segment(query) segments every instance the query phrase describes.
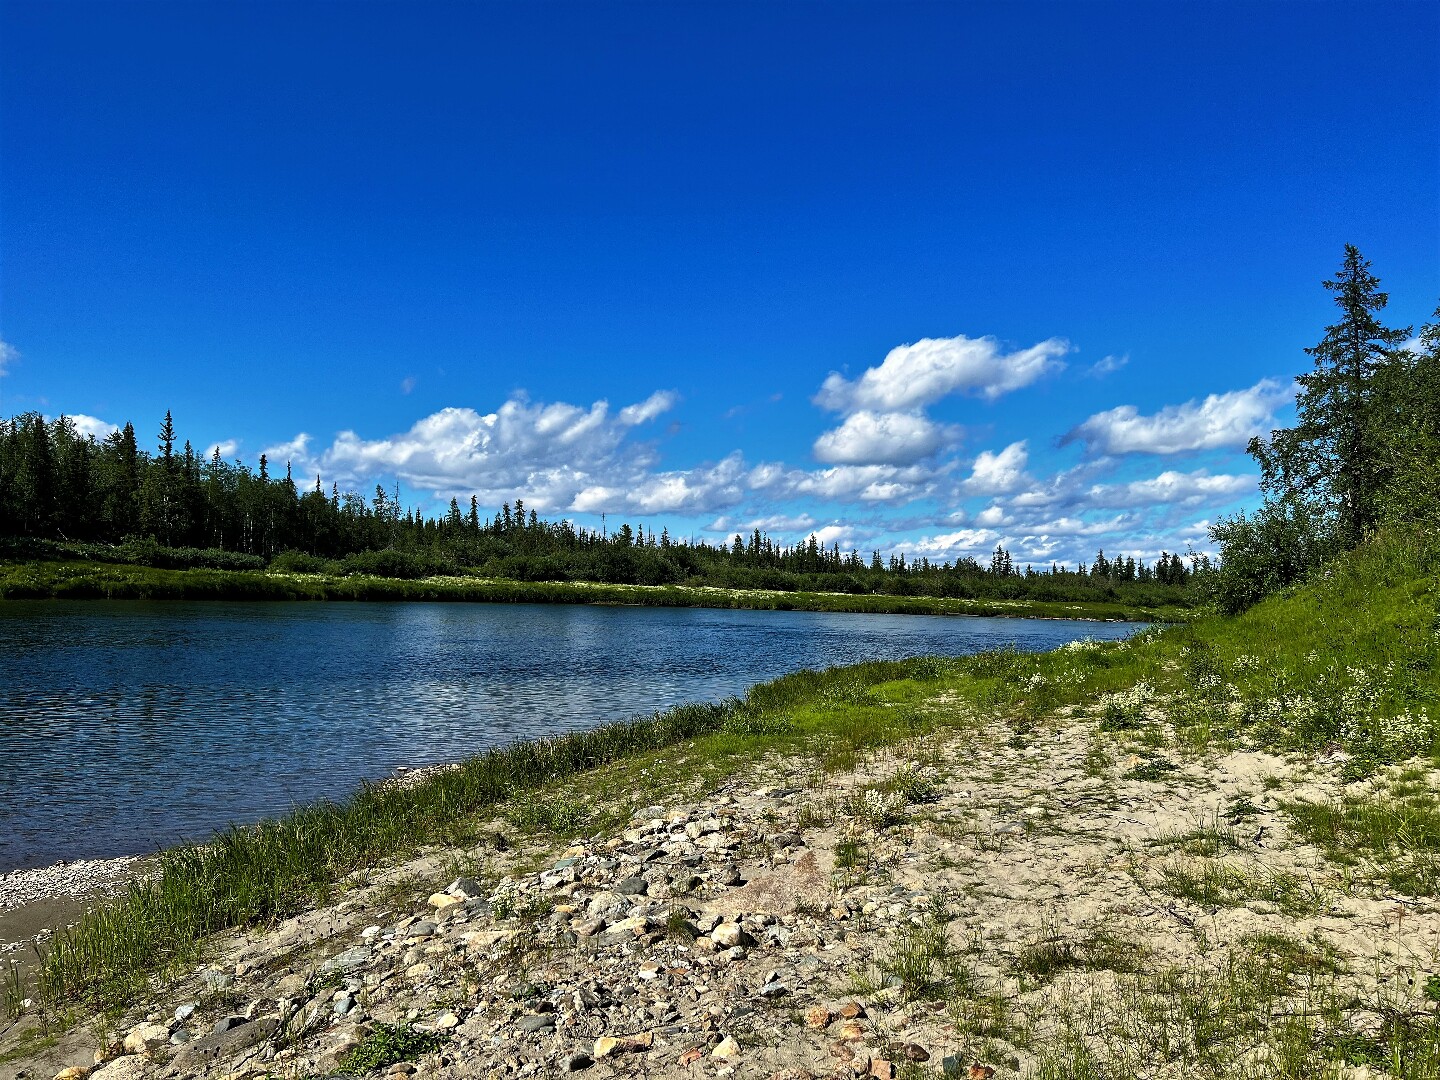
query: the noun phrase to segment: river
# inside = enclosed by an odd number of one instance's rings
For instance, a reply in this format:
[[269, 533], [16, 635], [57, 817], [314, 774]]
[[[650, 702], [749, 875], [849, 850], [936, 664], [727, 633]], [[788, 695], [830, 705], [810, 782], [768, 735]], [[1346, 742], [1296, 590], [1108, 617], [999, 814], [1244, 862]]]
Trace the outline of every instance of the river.
[[318, 798], [343, 796], [364, 780], [393, 775], [395, 768], [455, 760], [513, 740], [571, 731], [688, 701], [717, 700], [792, 670], [925, 654], [958, 655], [1012, 644], [1023, 649], [1049, 649], [1076, 638], [1123, 638], [1141, 625], [1068, 621], [661, 608], [468, 604], [36, 602], [0, 601], [0, 871], [72, 859], [133, 854], [204, 836], [230, 823], [254, 821]]

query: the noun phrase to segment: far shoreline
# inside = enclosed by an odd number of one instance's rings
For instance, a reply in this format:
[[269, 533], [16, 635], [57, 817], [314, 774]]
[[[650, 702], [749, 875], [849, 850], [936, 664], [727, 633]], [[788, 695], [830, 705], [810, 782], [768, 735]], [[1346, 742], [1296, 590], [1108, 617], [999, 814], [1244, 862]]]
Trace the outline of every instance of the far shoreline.
[[126, 564], [79, 562], [27, 562], [0, 564], [0, 602], [7, 600], [342, 601], [516, 603], [802, 611], [866, 614], [1001, 617], [1059, 621], [1172, 623], [1187, 621], [1193, 611], [1173, 604], [1152, 607], [1115, 600], [1080, 601], [968, 598], [741, 589], [704, 585], [648, 585], [569, 581], [529, 581], [461, 576], [439, 576], [414, 579], [205, 569], [169, 570]]

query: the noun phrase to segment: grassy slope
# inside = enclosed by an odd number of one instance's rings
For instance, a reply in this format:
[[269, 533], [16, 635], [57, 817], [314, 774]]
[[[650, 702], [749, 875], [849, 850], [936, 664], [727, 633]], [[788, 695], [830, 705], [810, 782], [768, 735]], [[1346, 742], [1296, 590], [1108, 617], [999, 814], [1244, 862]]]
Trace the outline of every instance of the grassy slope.
[[1030, 600], [962, 599], [727, 589], [683, 586], [650, 586], [571, 582], [527, 582], [461, 577], [435, 577], [414, 581], [366, 576], [333, 577], [322, 575], [196, 569], [183, 571], [89, 562], [21, 562], [0, 565], [0, 599], [19, 599], [334, 600], [476, 601], [510, 603], [582, 603], [876, 613], [1100, 619], [1127, 621], [1178, 621], [1188, 612], [1172, 605], [1154, 608], [1123, 602], [1061, 602]]
[[[1100, 717], [1097, 738], [1145, 737], [1157, 752], [1177, 754], [1252, 745], [1284, 750], [1344, 749], [1354, 776], [1372, 773], [1386, 763], [1412, 759], [1397, 783], [1379, 783], [1326, 804], [1292, 804], [1295, 827], [1353, 867], [1424, 897], [1440, 891], [1440, 820], [1432, 787], [1415, 779], [1430, 774], [1440, 718], [1440, 544], [1388, 535], [1352, 556], [1319, 583], [1266, 602], [1237, 618], [1209, 618], [1117, 643], [1092, 643], [1038, 655], [998, 652], [956, 660], [929, 658], [796, 674], [752, 689], [743, 701], [677, 710], [645, 721], [494, 752], [409, 791], [367, 790], [345, 804], [314, 807], [257, 829], [233, 830], [205, 849], [179, 850], [163, 857], [161, 876], [85, 922], [51, 951], [42, 973], [41, 996], [53, 1005], [118, 1006], [141, 993], [152, 975], [202, 955], [204, 935], [229, 926], [263, 924], [328, 898], [344, 874], [438, 843], [473, 843], [478, 828], [502, 812], [521, 828], [562, 832], [611, 825], [576, 801], [601, 778], [607, 790], [660, 790], [685, 778], [731, 776], [765, 753], [811, 756], [818, 770], [847, 766], [870, 750], [920, 734], [962, 729], [978, 715], [1007, 717], [1019, 737], [1066, 706], [1094, 706]], [[1394, 1075], [1440, 1076], [1440, 1029], [1428, 1019], [1406, 1033], [1406, 1062], [1428, 1062], [1424, 1069]], [[1053, 1076], [1109, 1075], [1060, 1064]]]

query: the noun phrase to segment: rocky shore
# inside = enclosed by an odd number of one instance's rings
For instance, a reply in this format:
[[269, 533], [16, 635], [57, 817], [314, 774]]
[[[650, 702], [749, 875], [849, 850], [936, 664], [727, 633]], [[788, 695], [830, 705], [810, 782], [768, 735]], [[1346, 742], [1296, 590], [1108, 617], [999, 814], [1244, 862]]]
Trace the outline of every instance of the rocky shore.
[[[157, 989], [141, 1011], [72, 1028], [41, 1051], [0, 1064], [1, 1078], [307, 1078], [351, 1074], [455, 1079], [560, 1076], [855, 1078], [1091, 1075], [1050, 1070], [1063, 1054], [1132, 1063], [1125, 1076], [1274, 1075], [1280, 1019], [1331, 1006], [1354, 1033], [1379, 1032], [1393, 1008], [1429, 1016], [1425, 987], [1440, 965], [1440, 909], [1342, 871], [1287, 825], [1283, 799], [1324, 799], [1346, 788], [1328, 765], [1242, 752], [1174, 760], [1100, 732], [1082, 712], [1021, 732], [1001, 720], [908, 743], [836, 772], [806, 760], [769, 761], [748, 775], [637, 808], [623, 828], [560, 842], [512, 836], [513, 844], [436, 853], [350, 881], [340, 901], [265, 930], [217, 941], [211, 963]], [[1356, 1078], [1391, 1075], [1368, 1063], [1333, 1073]]]

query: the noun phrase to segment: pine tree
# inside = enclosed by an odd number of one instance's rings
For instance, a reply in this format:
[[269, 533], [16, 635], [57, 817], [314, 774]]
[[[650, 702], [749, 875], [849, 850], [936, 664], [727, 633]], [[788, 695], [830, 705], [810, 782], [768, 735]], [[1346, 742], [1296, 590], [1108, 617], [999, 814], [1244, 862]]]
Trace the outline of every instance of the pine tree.
[[1321, 513], [1333, 519], [1337, 541], [1346, 548], [1355, 546], [1379, 520], [1381, 491], [1384, 485], [1379, 442], [1387, 425], [1377, 388], [1379, 373], [1396, 360], [1396, 350], [1409, 337], [1410, 329], [1390, 329], [1376, 318], [1389, 300], [1355, 246], [1346, 245], [1342, 267], [1335, 279], [1323, 282], [1343, 314], [1340, 321], [1328, 327], [1319, 345], [1305, 350], [1314, 360], [1314, 370], [1300, 376], [1296, 427], [1271, 432], [1270, 440], [1252, 439], [1248, 449], [1262, 467], [1262, 489], [1275, 501], [1311, 502], [1318, 498]]

